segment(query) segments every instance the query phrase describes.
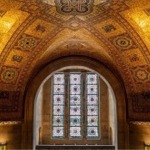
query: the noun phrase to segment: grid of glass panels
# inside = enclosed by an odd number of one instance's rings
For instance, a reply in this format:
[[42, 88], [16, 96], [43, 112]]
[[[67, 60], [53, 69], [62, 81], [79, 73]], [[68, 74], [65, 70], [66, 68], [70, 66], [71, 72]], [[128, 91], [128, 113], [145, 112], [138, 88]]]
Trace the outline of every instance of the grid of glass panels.
[[[94, 73], [90, 72], [89, 73], [75, 72], [71, 72], [67, 73], [63, 72], [60, 72], [53, 75], [53, 80], [52, 78], [53, 83], [52, 94], [53, 99], [52, 104], [52, 138], [59, 139], [63, 139], [68, 137], [71, 139], [81, 139], [84, 135], [88, 139], [95, 139], [99, 138], [99, 86], [98, 75]], [[82, 132], [83, 129], [86, 129], [86, 133]], [[82, 100], [85, 98], [86, 101]], [[69, 120], [69, 122], [65, 121]]]
[[87, 122], [86, 127], [87, 125], [86, 129], [87, 127], [87, 133], [86, 137], [88, 138], [95, 139], [93, 138], [98, 138], [99, 136], [99, 111], [98, 94], [99, 94], [98, 89], [98, 78], [97, 74], [93, 73], [87, 73], [86, 76], [86, 97], [87, 103], [86, 101], [87, 105]]
[[52, 127], [52, 138], [64, 138], [64, 112], [65, 96], [65, 77], [64, 73], [56, 73], [55, 75], [54, 73], [53, 80], [53, 103], [52, 107], [53, 111], [52, 120], [53, 120]]
[[69, 126], [69, 134], [70, 138], [81, 138], [82, 134], [81, 133], [82, 115], [81, 110], [81, 98], [82, 100], [81, 95], [82, 91], [81, 90], [81, 73], [70, 73], [69, 78], [69, 105], [70, 103], [69, 108], [70, 113], [69, 118], [70, 121]]

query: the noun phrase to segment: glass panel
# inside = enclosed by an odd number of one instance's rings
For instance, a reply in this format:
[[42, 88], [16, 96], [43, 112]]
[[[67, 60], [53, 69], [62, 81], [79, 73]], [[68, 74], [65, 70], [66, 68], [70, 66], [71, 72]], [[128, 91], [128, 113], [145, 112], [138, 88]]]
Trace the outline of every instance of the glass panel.
[[82, 87], [79, 85], [70, 85], [70, 94], [75, 95], [76, 94], [80, 94], [81, 90], [80, 88]]
[[98, 138], [99, 136], [99, 130], [98, 132], [99, 126], [99, 107], [98, 94], [99, 96], [98, 87], [98, 78], [97, 74], [89, 73], [87, 74], [86, 75], [86, 90], [87, 88], [86, 92], [87, 106], [87, 138]]
[[53, 108], [53, 115], [64, 115], [64, 107], [62, 106], [53, 106], [54, 110]]
[[98, 105], [98, 96], [96, 95], [87, 95], [87, 104], [90, 105]]
[[70, 95], [70, 105], [80, 105], [81, 103], [81, 96], [79, 95]]
[[88, 111], [88, 115], [98, 115], [98, 107], [96, 106], [89, 106], [87, 107]]
[[64, 95], [54, 95], [54, 105], [64, 105]]
[[96, 137], [97, 139], [98, 135], [98, 127], [87, 127], [87, 137], [92, 137], [92, 138]]
[[98, 85], [87, 85], [87, 94], [97, 94], [98, 91], [97, 86]]
[[52, 94], [64, 94], [64, 85], [54, 85], [54, 93]]
[[81, 124], [81, 119], [80, 118], [82, 117], [78, 116], [70, 116], [70, 126], [80, 126]]
[[81, 137], [81, 117], [82, 119], [81, 114], [81, 99], [82, 101], [81, 96], [81, 74], [79, 73], [70, 73], [70, 87], [69, 85], [70, 97], [69, 95], [70, 99], [69, 101], [70, 107], [70, 138], [77, 138]]
[[88, 119], [87, 118], [88, 123], [88, 126], [98, 126], [98, 116], [89, 116], [87, 117]]
[[64, 84], [64, 74], [55, 74], [54, 77], [54, 84]]
[[70, 115], [81, 115], [81, 113], [80, 106], [70, 106]]
[[63, 138], [64, 136], [64, 127], [53, 127], [53, 131], [52, 134], [53, 138]]
[[81, 127], [70, 127], [70, 137], [75, 138], [77, 138], [81, 137]]
[[81, 74], [74, 73], [76, 74], [70, 74], [70, 84], [80, 84], [81, 82]]
[[82, 98], [83, 94], [82, 86], [84, 89], [85, 88], [86, 99], [86, 104], [85, 102], [87, 112], [85, 113], [86, 117], [85, 119], [87, 123], [86, 122], [85, 128], [87, 129], [87, 133], [86, 137], [94, 139], [99, 137], [99, 107], [98, 94], [99, 96], [98, 87], [99, 89], [98, 82], [98, 78], [97, 74], [92, 73], [88, 73], [86, 74], [86, 78], [85, 87], [84, 87], [83, 87], [82, 78], [82, 74], [78, 72], [74, 72], [69, 74], [69, 83], [68, 92], [67, 90], [65, 94], [65, 75], [64, 73], [56, 73], [53, 77], [53, 91], [52, 89], [53, 100], [52, 129], [52, 137], [55, 138], [64, 138], [64, 134], [65, 120], [64, 122], [65, 117], [64, 115], [66, 110], [68, 111], [65, 106], [65, 95], [67, 93], [69, 97], [69, 118], [68, 116], [69, 122], [69, 128], [67, 125], [69, 132], [70, 139], [71, 138], [81, 138], [82, 134], [82, 120], [83, 118], [82, 113], [82, 109], [85, 108], [80, 106], [84, 105]]
[[64, 117], [62, 116], [54, 116], [53, 119], [53, 126], [63, 126], [64, 124]]
[[88, 74], [87, 77], [87, 84], [97, 84], [97, 74]]
[[63, 138], [64, 136], [64, 110], [65, 98], [64, 100], [65, 94], [65, 75], [62, 73], [58, 73], [53, 76], [53, 88], [52, 92], [54, 93], [52, 93], [53, 99], [53, 103], [52, 110], [53, 108], [52, 119], [52, 138]]

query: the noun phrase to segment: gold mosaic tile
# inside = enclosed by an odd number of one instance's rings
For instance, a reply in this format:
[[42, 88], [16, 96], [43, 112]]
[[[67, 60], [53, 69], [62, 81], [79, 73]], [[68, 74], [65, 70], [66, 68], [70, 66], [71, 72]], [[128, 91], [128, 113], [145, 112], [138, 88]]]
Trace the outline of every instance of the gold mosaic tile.
[[37, 20], [32, 23], [34, 24], [31, 24], [25, 32], [26, 34], [31, 35], [38, 38], [43, 38], [44, 37], [52, 31], [56, 26], [53, 24], [40, 19], [37, 19]]
[[20, 65], [23, 65], [25, 61], [26, 61], [28, 57], [28, 53], [24, 51], [20, 51], [13, 49], [9, 54], [5, 62], [6, 67], [7, 66], [20, 67], [22, 66]]
[[1, 0], [0, 3], [0, 8], [3, 8], [3, 10], [9, 10], [14, 9], [12, 10], [16, 9], [19, 9], [23, 4], [23, 2], [18, 2], [15, 0], [10, 0], [12, 1], [8, 0]]
[[131, 66], [135, 67], [141, 65], [145, 65], [146, 63], [146, 62], [142, 54], [139, 49], [132, 49], [128, 51], [124, 51], [122, 54], [122, 57], [127, 59], [128, 64]]
[[1, 34], [0, 39], [0, 53], [2, 52], [5, 46], [11, 37], [15, 32], [18, 28], [28, 16], [28, 13], [19, 11], [19, 10], [14, 11], [10, 10], [12, 11], [7, 11], [3, 17], [1, 18], [0, 19], [0, 36]]
[[[128, 21], [134, 30], [143, 41], [148, 48], [149, 50], [150, 48], [150, 40], [149, 42], [150, 36], [150, 16], [147, 15], [145, 11], [145, 8], [142, 8], [142, 9], [138, 7], [130, 9], [125, 12], [122, 12], [122, 17], [123, 15], [124, 19], [128, 20]], [[137, 38], [136, 36], [135, 38]]]
[[106, 20], [102, 22], [95, 25], [95, 28], [105, 36], [108, 38], [114, 36], [124, 33], [125, 31], [117, 22], [111, 19], [107, 19], [109, 20]]
[[[100, 0], [95, 0], [94, 3], [93, 11], [87, 15], [83, 16], [79, 15], [62, 15], [56, 11], [54, 0], [42, 0], [49, 3], [50, 5], [43, 3], [38, 0], [0, 0], [0, 70], [0, 90], [8, 89], [14, 91], [14, 87], [24, 95], [24, 91], [26, 84], [30, 79], [30, 74], [32, 77], [33, 68], [37, 67], [37, 71], [39, 71], [37, 66], [44, 65], [46, 60], [50, 61], [49, 57], [55, 57], [59, 55], [59, 53], [66, 52], [70, 54], [77, 54], [76, 49], [92, 58], [95, 56], [101, 56], [100, 62], [104, 63], [102, 59], [107, 58], [106, 60], [109, 60], [110, 68], [114, 65], [117, 71], [113, 73], [119, 73], [128, 93], [133, 92], [137, 93], [143, 90], [147, 92], [150, 88], [147, 86], [150, 82], [149, 68], [148, 64], [150, 63], [150, 18], [149, 14], [150, 10], [150, 0], [113, 0], [113, 2], [106, 5], [99, 4]], [[24, 107], [20, 104], [23, 97], [20, 97], [19, 105], [19, 109]], [[132, 99], [127, 102], [131, 109], [132, 107]], [[23, 110], [20, 109], [17, 115], [22, 114]], [[129, 113], [134, 115], [134, 111]], [[138, 118], [143, 118], [140, 114]], [[8, 116], [11, 117], [11, 112]]]

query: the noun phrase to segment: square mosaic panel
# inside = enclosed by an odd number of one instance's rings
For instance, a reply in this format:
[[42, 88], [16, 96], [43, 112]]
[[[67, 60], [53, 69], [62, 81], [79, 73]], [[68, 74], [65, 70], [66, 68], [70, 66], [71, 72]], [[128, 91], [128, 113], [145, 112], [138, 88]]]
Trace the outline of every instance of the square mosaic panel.
[[4, 66], [3, 65], [1, 74], [0, 79], [0, 84], [14, 84], [15, 86], [18, 77], [19, 75], [19, 69], [17, 68], [6, 66]]
[[117, 34], [121, 34], [125, 33], [125, 31], [115, 20], [111, 19], [108, 19], [99, 23], [94, 26], [98, 31], [108, 38], [109, 38], [119, 35]]
[[131, 37], [130, 38], [129, 34], [125, 33], [123, 34], [109, 38], [110, 41], [116, 48], [121, 50], [122, 51], [133, 49], [134, 49], [138, 47]]
[[53, 24], [48, 22], [41, 19], [38, 19], [34, 21], [31, 26], [29, 26], [27, 30], [25, 32], [26, 34], [39, 38], [43, 38], [48, 34], [55, 29], [56, 26]]
[[126, 58], [128, 64], [134, 67], [136, 67], [140, 65], [138, 64], [142, 65], [146, 65], [147, 64], [143, 55], [142, 54], [141, 50], [139, 49], [133, 49], [129, 51], [124, 51], [122, 55], [124, 55], [122, 56]]
[[31, 51], [32, 50], [37, 46], [39, 39], [36, 38], [32, 36], [25, 34], [23, 34], [23, 36], [22, 34], [16, 43], [15, 42], [14, 49], [24, 51]]

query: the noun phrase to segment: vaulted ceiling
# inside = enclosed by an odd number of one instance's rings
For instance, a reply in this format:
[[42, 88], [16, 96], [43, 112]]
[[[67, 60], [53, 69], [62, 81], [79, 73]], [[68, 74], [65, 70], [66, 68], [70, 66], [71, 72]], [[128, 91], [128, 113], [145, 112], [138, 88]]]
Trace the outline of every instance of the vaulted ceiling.
[[125, 86], [127, 95], [128, 119], [131, 120], [141, 120], [146, 121], [150, 120], [150, 24], [150, 0], [66, 0], [6, 0], [1, 0], [0, 3], [0, 120], [23, 120], [24, 94], [28, 83], [37, 72], [47, 63], [56, 58], [67, 55], [85, 55], [99, 60], [103, 63], [115, 73], [118, 73], [121, 77]]

